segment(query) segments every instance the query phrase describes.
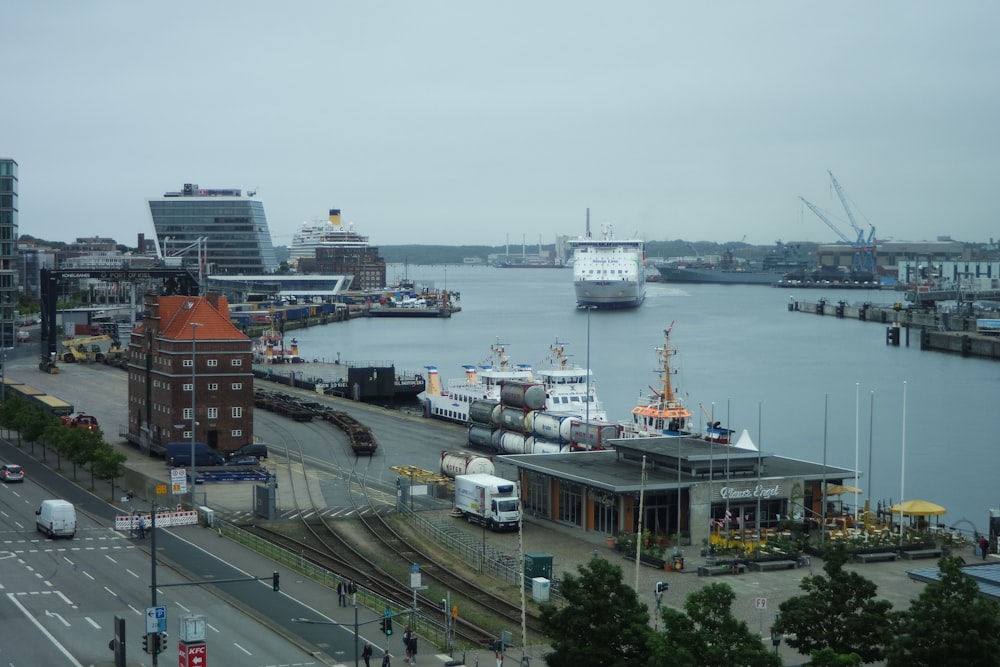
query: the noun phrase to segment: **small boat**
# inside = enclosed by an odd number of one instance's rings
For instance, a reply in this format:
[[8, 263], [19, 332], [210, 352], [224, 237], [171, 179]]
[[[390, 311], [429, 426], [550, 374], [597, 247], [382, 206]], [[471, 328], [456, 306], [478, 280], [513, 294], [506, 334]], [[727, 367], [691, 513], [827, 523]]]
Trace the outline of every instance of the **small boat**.
[[426, 390], [419, 396], [424, 402], [425, 416], [465, 424], [469, 421], [469, 406], [474, 401], [488, 400], [499, 403], [502, 383], [509, 381], [535, 381], [531, 365], [521, 364], [512, 366], [506, 354], [506, 345], [498, 340], [491, 347], [491, 357], [480, 365], [465, 365], [465, 379], [450, 381], [447, 386], [442, 387], [437, 366], [427, 366]]
[[286, 349], [282, 334], [272, 329], [264, 332], [253, 344], [253, 363], [300, 363], [304, 361], [299, 355], [297, 338], [290, 339], [290, 346]]
[[544, 385], [546, 390], [546, 411], [573, 415], [581, 419], [592, 421], [607, 421], [607, 416], [603, 406], [598, 400], [591, 370], [569, 362], [565, 352], [565, 344], [557, 339], [550, 347], [554, 362], [551, 367], [536, 369], [537, 381]]
[[664, 345], [655, 349], [661, 366], [656, 372], [662, 376], [660, 389], [650, 388], [652, 393], [640, 396], [638, 404], [632, 411], [632, 421], [624, 424], [623, 438], [669, 437], [694, 437], [718, 444], [731, 444], [734, 431], [725, 427], [710, 414], [703, 405], [700, 406], [707, 419], [707, 424], [703, 433], [698, 433], [691, 430], [692, 414], [685, 406], [682, 400], [676, 396], [670, 377], [676, 372], [670, 367], [670, 358], [676, 354], [676, 350], [671, 347], [669, 337], [673, 326], [673, 322], [664, 332]]

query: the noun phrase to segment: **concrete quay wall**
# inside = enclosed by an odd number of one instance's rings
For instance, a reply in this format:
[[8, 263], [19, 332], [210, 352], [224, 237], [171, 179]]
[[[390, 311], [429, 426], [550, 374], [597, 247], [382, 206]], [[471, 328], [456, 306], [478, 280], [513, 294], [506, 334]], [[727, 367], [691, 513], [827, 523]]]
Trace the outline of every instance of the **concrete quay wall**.
[[814, 303], [794, 300], [788, 304], [788, 311], [845, 319], [852, 319], [886, 325], [886, 342], [891, 345], [905, 345], [918, 344], [921, 350], [930, 350], [1000, 360], [1000, 337], [976, 333], [976, 318], [956, 315], [927, 309], [913, 309], [879, 306], [867, 303], [859, 304], [821, 299]]

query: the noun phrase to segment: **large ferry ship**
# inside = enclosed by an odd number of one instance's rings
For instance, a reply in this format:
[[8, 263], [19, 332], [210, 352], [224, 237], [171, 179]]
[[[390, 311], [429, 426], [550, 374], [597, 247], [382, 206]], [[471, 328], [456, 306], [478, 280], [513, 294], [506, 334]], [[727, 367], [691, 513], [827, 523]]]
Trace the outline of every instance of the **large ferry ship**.
[[588, 209], [586, 237], [568, 240], [567, 244], [573, 249], [573, 279], [578, 307], [593, 307], [602, 309], [631, 308], [641, 305], [646, 295], [645, 283], [646, 279], [644, 240], [620, 240], [614, 238], [612, 224], [602, 222], [600, 239], [591, 236]]

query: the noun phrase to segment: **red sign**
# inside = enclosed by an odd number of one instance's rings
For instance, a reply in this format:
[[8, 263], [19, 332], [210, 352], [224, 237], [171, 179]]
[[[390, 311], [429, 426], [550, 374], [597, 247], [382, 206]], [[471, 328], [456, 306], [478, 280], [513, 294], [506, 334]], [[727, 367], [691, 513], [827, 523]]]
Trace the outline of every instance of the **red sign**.
[[178, 667], [207, 667], [207, 645], [203, 643], [186, 644], [182, 642], [178, 642]]

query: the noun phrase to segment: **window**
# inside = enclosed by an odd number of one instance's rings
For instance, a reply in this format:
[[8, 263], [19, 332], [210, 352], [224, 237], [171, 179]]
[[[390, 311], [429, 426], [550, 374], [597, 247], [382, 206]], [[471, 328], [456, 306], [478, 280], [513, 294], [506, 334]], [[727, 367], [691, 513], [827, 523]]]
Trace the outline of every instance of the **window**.
[[191, 392], [193, 387], [193, 383], [184, 383], [183, 386], [183, 391], [187, 392]]
[[207, 361], [207, 366], [210, 367], [215, 367], [219, 364], [217, 359], [210, 359], [208, 360]]
[[182, 418], [184, 419], [191, 420], [193, 412], [192, 413], [192, 408], [184, 408], [182, 414]]
[[231, 365], [235, 367], [241, 366], [242, 364], [242, 359], [236, 358], [232, 359], [231, 360]]
[[231, 431], [231, 436], [235, 438], [238, 437], [242, 437], [242, 430], [240, 429], [235, 429]]
[[193, 359], [184, 359], [183, 362], [183, 367], [189, 368], [193, 366]]
[[184, 431], [183, 434], [182, 438], [185, 440], [190, 440], [194, 437], [191, 431]]
[[209, 407], [207, 410], [207, 417], [210, 419], [216, 419], [218, 416], [218, 408], [214, 407]]
[[243, 408], [238, 406], [239, 407], [233, 407], [232, 410], [232, 417], [235, 418], [239, 418], [243, 416]]
[[216, 383], [209, 383], [208, 386], [208, 390], [213, 391], [217, 391], [218, 389], [218, 384]]
[[236, 382], [238, 383], [232, 383], [231, 388], [233, 390], [241, 390], [242, 388], [242, 383]]

